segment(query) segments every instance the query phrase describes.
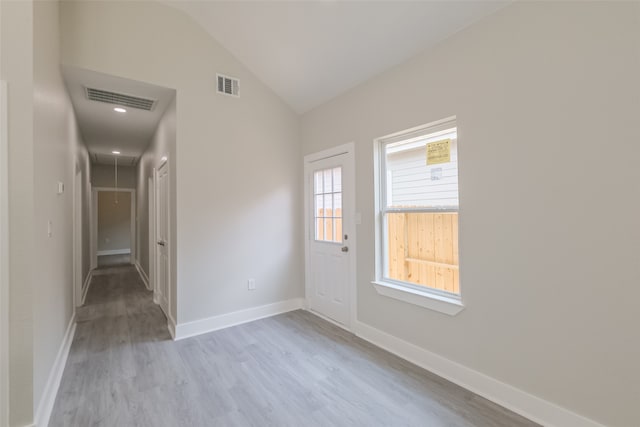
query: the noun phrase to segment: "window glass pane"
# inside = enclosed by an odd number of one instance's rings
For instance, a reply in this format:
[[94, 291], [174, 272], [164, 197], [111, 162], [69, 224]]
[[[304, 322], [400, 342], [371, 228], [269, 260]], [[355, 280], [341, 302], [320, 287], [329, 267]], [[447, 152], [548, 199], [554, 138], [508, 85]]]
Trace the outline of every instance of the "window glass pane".
[[341, 192], [342, 190], [341, 184], [342, 172], [341, 167], [337, 167], [333, 169], [333, 192]]
[[342, 242], [342, 219], [340, 218], [336, 218], [334, 219], [335, 227], [335, 241], [338, 242]]
[[[314, 172], [314, 203], [315, 239], [321, 241], [338, 242], [342, 242], [342, 210], [341, 177], [342, 167], [335, 167]], [[341, 218], [338, 222], [332, 218]]]
[[320, 194], [322, 193], [323, 185], [323, 175], [322, 171], [316, 171], [314, 174], [314, 194]]
[[333, 211], [332, 204], [333, 206], [332, 199], [332, 195], [330, 194], [325, 194], [324, 197], [324, 204], [325, 212], [324, 216], [325, 216], [329, 217], [333, 215]]
[[[381, 152], [385, 159], [380, 173], [385, 185], [381, 185], [381, 200], [386, 200], [387, 207], [401, 210], [398, 212], [383, 212], [386, 224], [383, 241], [386, 247], [384, 263], [385, 267], [384, 277], [416, 287], [423, 287], [448, 293], [460, 294], [458, 247], [458, 175], [457, 152], [457, 129], [453, 127], [432, 133], [426, 132], [421, 135], [394, 139], [392, 143], [382, 143]], [[414, 212], [410, 208], [434, 209], [434, 212]], [[435, 209], [446, 209], [451, 211], [439, 211]]]
[[317, 195], [319, 196], [315, 196], [315, 217], [320, 217], [324, 216], [324, 206], [323, 202], [324, 198], [322, 195]]
[[318, 240], [323, 240], [324, 236], [324, 219], [322, 218], [317, 218], [315, 219], [316, 227], [316, 232], [315, 239]]
[[331, 169], [326, 169], [328, 170], [324, 170], [324, 182], [323, 191], [324, 193], [328, 193], [332, 192], [332, 173]]
[[334, 208], [333, 215], [335, 217], [342, 217], [342, 194], [340, 193], [336, 193], [334, 194], [333, 195], [333, 210]]
[[[387, 207], [394, 208], [458, 208], [458, 202], [457, 134], [455, 128], [446, 132], [433, 136], [427, 135], [421, 138], [416, 138], [384, 145], [384, 149], [386, 173], [386, 195]], [[437, 162], [429, 164], [429, 160]]]
[[324, 240], [329, 241], [333, 241], [333, 233], [332, 218], [325, 218], [324, 221], [324, 227], [325, 233]]

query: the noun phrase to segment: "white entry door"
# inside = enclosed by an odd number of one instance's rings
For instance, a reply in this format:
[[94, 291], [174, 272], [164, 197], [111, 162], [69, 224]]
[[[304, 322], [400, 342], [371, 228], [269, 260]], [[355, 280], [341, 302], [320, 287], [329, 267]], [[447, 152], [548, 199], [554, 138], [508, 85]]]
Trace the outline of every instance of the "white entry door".
[[306, 193], [308, 238], [307, 251], [307, 300], [310, 309], [334, 321], [349, 327], [351, 326], [351, 291], [352, 287], [351, 262], [355, 240], [353, 224], [353, 186], [350, 182], [353, 178], [352, 164], [349, 152], [316, 159], [305, 159], [306, 182], [308, 186]]
[[157, 295], [156, 300], [169, 318], [169, 305], [170, 297], [169, 280], [170, 274], [169, 253], [170, 249], [169, 228], [169, 184], [168, 165], [166, 161], [157, 171], [156, 187], [157, 191], [156, 204], [156, 263], [155, 261], [156, 272], [155, 279], [156, 287], [155, 291]]

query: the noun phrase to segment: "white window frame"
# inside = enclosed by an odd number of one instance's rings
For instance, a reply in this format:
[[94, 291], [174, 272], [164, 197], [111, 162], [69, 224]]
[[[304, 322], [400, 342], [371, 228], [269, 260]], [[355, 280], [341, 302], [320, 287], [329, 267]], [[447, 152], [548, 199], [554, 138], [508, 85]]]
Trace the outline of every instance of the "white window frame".
[[459, 207], [431, 208], [396, 209], [387, 207], [386, 196], [388, 192], [385, 146], [392, 143], [420, 137], [458, 126], [455, 117], [448, 118], [379, 138], [374, 141], [374, 149], [375, 159], [374, 163], [376, 220], [375, 279], [372, 283], [379, 294], [388, 297], [454, 316], [464, 309], [462, 298], [462, 287], [460, 282], [460, 293], [456, 294], [409, 283], [385, 277], [385, 273], [388, 269], [388, 255], [386, 214], [396, 212], [460, 212]]

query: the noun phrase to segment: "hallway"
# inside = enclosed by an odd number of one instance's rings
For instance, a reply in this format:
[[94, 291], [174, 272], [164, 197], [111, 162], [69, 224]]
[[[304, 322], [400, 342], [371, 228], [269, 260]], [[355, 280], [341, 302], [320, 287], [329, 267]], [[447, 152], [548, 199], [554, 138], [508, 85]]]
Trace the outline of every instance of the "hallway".
[[170, 381], [173, 362], [179, 358], [166, 327], [166, 320], [160, 308], [152, 302], [153, 294], [145, 288], [134, 266], [106, 268], [93, 277], [84, 306], [78, 308], [76, 331], [50, 422], [50, 426], [134, 425], [131, 416], [146, 410], [157, 412], [154, 408], [145, 406], [143, 397], [145, 393]]
[[447, 381], [371, 345], [305, 311], [296, 311], [176, 342], [170, 339], [163, 313], [152, 301], [152, 293], [145, 289], [134, 267], [118, 267], [94, 277], [85, 306], [79, 308], [77, 329], [51, 419], [50, 426], [232, 426], [337, 426], [458, 426], [529, 427], [535, 424]]

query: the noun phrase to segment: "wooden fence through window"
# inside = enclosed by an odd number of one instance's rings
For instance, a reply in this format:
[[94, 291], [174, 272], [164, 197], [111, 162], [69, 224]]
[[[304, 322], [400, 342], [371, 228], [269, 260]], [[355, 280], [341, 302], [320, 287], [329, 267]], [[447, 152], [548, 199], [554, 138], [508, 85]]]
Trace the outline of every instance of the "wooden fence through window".
[[459, 293], [458, 224], [458, 213], [388, 213], [388, 233], [389, 243], [388, 247], [389, 277], [398, 280], [455, 293]]
[[[320, 209], [318, 211], [318, 215], [316, 218], [316, 240], [342, 242], [342, 208], [336, 208], [334, 217], [332, 209]], [[333, 231], [334, 227], [336, 231], [334, 236]]]

